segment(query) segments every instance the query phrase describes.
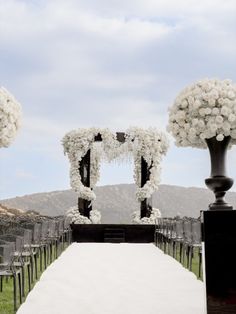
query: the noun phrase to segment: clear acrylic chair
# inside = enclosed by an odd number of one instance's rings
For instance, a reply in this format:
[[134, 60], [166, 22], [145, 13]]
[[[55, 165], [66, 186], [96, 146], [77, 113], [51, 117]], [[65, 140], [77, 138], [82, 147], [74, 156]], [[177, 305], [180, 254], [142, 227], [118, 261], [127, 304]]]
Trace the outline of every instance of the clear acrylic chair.
[[199, 279], [201, 277], [202, 259], [202, 241], [201, 226], [201, 222], [199, 219], [196, 219], [192, 220], [192, 241], [190, 249], [190, 263], [189, 267], [191, 271], [192, 269], [192, 262], [194, 255], [195, 251], [194, 249], [196, 248], [198, 252], [199, 261], [198, 262], [198, 275]]
[[20, 237], [23, 238], [23, 245], [21, 249], [21, 258], [22, 256], [24, 266], [22, 270], [22, 277], [23, 287], [22, 292], [24, 298], [25, 295], [25, 267], [27, 268], [28, 280], [28, 289], [30, 292], [31, 288], [31, 284], [33, 281], [33, 276], [34, 258], [33, 251], [31, 247], [32, 237], [32, 231], [28, 229], [18, 227], [9, 230], [9, 233]]
[[13, 278], [13, 295], [14, 311], [18, 310], [17, 309], [17, 277], [18, 279], [19, 297], [20, 305], [22, 302], [22, 286], [21, 273], [21, 269], [16, 267], [14, 264], [15, 264], [15, 260], [14, 247], [10, 244], [11, 245], [7, 244], [3, 245], [0, 245], [0, 267], [1, 287], [1, 292], [2, 290], [2, 278], [6, 278], [11, 277]]
[[186, 267], [189, 268], [190, 262], [190, 256], [192, 241], [192, 226], [191, 219], [187, 218], [183, 220], [183, 229], [184, 233], [183, 248], [183, 266], [185, 263], [185, 255], [187, 259]]

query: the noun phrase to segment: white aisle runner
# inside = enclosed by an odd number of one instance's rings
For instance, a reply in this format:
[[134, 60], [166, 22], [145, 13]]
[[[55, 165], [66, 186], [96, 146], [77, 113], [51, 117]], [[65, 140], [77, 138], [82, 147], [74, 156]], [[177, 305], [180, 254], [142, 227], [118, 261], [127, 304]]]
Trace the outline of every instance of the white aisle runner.
[[74, 243], [45, 271], [38, 282], [28, 296], [25, 303], [18, 310], [17, 314], [140, 314], [204, 314], [204, 287], [202, 282], [196, 279], [195, 275], [184, 268], [172, 258], [166, 255], [152, 244], [119, 244], [97, 243]]

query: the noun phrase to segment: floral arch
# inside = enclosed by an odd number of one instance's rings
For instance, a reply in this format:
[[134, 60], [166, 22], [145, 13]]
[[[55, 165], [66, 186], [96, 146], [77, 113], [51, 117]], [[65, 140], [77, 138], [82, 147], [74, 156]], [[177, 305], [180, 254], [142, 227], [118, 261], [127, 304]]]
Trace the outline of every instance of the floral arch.
[[153, 223], [156, 217], [160, 215], [159, 210], [152, 208], [151, 201], [151, 197], [154, 191], [158, 189], [158, 185], [160, 182], [161, 165], [162, 156], [166, 154], [169, 144], [166, 134], [155, 128], [142, 129], [136, 127], [132, 127], [124, 132], [113, 133], [108, 129], [102, 129], [94, 128], [73, 130], [69, 132], [63, 137], [62, 142], [64, 149], [64, 153], [68, 156], [70, 163], [70, 178], [71, 186], [78, 194], [78, 207], [72, 208], [68, 211], [68, 215], [72, 216], [74, 223], [99, 223], [101, 216], [99, 212], [92, 209], [92, 202], [97, 198], [92, 188], [94, 188], [99, 179], [99, 173], [101, 161], [104, 160], [109, 162], [123, 158], [134, 159], [134, 179], [137, 186], [136, 197], [140, 204], [140, 212], [134, 213], [133, 220], [136, 223]]

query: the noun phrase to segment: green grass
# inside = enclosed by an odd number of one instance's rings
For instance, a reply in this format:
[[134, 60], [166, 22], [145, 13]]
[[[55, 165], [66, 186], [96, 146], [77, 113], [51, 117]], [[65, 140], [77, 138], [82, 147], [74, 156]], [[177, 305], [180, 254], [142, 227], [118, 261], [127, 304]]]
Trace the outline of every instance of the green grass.
[[[201, 274], [199, 279], [199, 248], [194, 248], [193, 254], [192, 265], [192, 269], [191, 271], [195, 274], [198, 279], [203, 280], [202, 277], [202, 266], [201, 269]], [[176, 251], [176, 255], [175, 259], [178, 261], [180, 261], [180, 250], [179, 246], [177, 246]], [[184, 264], [182, 260], [182, 264], [186, 269], [187, 267], [187, 259], [185, 255]], [[170, 254], [172, 257], [172, 247], [170, 251], [171, 254]]]
[[[13, 279], [9, 277], [7, 282], [5, 278], [3, 280], [3, 292], [0, 292], [0, 314], [15, 314], [14, 308], [13, 295]], [[41, 275], [44, 270], [44, 258], [43, 261], [43, 269], [41, 273], [40, 270], [40, 262], [38, 257], [37, 261], [38, 271], [38, 279], [36, 280], [34, 274], [34, 280], [31, 284], [31, 289], [33, 288], [36, 283], [40, 278]], [[23, 303], [28, 293], [28, 276], [27, 269], [25, 269], [25, 298], [23, 299]], [[19, 309], [20, 304], [19, 300], [19, 296], [18, 281], [17, 282], [17, 305]], [[53, 249], [53, 260], [55, 260], [55, 246]]]

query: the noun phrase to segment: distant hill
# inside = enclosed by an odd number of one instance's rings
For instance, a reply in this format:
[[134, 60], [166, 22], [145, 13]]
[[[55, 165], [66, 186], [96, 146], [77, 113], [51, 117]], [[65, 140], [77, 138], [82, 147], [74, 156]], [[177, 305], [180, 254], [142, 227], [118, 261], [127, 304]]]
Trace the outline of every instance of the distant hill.
[[[206, 189], [193, 187], [187, 188], [178, 186], [164, 185], [160, 185], [159, 190], [153, 194], [153, 207], [160, 208], [163, 217], [167, 216], [172, 217], [176, 215], [198, 217], [200, 214], [200, 210], [206, 209], [210, 203], [214, 200], [213, 193], [212, 193]], [[122, 184], [118, 185], [96, 187], [95, 190], [97, 198], [93, 206], [102, 212], [102, 223], [126, 223], [130, 222], [130, 217], [132, 212], [139, 209], [139, 204], [135, 200], [135, 194], [136, 186], [132, 184]], [[33, 194], [0, 201], [3, 204], [14, 208], [18, 208], [26, 211], [33, 210], [38, 212], [43, 215], [55, 216], [64, 214], [65, 210], [77, 204], [77, 194], [71, 190], [66, 190], [64, 191], [58, 191]], [[228, 202], [229, 202], [236, 207], [236, 192], [232, 192], [228, 194]]]

